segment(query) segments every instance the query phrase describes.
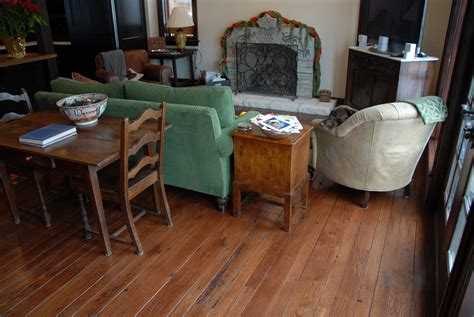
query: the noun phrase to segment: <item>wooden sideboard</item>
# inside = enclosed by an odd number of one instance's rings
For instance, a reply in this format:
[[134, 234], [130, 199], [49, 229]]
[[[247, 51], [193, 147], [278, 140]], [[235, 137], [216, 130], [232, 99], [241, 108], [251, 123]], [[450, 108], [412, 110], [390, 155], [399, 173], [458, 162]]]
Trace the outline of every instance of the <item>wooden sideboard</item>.
[[416, 58], [413, 60], [408, 60], [378, 53], [372, 52], [365, 48], [351, 47], [349, 50], [349, 59], [347, 75], [345, 98], [345, 104], [357, 109], [362, 109], [371, 106], [384, 103], [403, 100], [420, 97], [428, 94], [433, 76], [435, 62], [439, 59], [435, 57]]

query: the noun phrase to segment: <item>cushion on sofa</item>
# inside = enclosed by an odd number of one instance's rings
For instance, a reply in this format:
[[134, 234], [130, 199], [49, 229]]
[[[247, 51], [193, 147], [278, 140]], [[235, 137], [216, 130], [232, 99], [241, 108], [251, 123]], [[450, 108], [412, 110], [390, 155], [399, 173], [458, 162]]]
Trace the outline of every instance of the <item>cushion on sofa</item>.
[[95, 84], [85, 83], [66, 78], [60, 77], [56, 79], [51, 81], [51, 87], [53, 92], [72, 94], [91, 93], [101, 93], [105, 94], [110, 98], [114, 98], [125, 99], [124, 84], [121, 82], [106, 84]]
[[129, 82], [125, 82], [125, 94], [127, 99], [142, 100], [158, 102], [165, 101], [169, 103], [182, 104], [214, 108], [216, 110], [220, 123], [221, 128], [233, 126], [235, 122], [232, 94], [230, 87], [193, 87], [175, 88], [167, 86], [138, 82]]
[[84, 82], [82, 83], [98, 84], [102, 84], [101, 82], [94, 80], [83, 75], [79, 73], [73, 72], [71, 74], [71, 79], [75, 81]]

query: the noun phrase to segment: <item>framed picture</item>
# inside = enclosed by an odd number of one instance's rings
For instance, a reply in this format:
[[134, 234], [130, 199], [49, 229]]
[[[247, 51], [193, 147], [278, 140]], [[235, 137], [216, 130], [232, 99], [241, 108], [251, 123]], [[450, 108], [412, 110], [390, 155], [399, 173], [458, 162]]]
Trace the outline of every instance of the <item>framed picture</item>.
[[148, 45], [148, 51], [151, 52], [167, 51], [166, 45], [166, 41], [165, 37], [151, 37], [147, 39]]

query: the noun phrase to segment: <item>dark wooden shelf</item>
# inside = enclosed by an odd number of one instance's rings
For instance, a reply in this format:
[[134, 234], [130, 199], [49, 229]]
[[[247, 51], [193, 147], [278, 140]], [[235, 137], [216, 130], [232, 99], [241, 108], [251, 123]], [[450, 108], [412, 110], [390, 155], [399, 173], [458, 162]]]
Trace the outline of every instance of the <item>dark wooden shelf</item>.
[[6, 55], [7, 54], [0, 55], [0, 68], [3, 68], [18, 65], [24, 64], [41, 61], [51, 59], [57, 58], [57, 54], [53, 53], [47, 54], [33, 53], [29, 53], [23, 58], [11, 58]]

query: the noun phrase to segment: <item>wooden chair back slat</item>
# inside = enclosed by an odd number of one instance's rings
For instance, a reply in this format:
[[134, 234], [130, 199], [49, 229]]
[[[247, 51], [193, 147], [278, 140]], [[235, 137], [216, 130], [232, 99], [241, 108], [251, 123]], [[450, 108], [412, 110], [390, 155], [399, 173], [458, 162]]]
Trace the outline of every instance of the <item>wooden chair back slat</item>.
[[140, 117], [130, 124], [129, 128], [129, 132], [131, 132], [135, 131], [140, 128], [141, 125], [145, 122], [152, 119], [159, 120], [162, 116], [164, 111], [160, 110], [146, 109], [140, 116]]
[[142, 136], [140, 140], [130, 147], [129, 148], [128, 154], [129, 156], [136, 155], [141, 148], [148, 143], [155, 143], [159, 140], [161, 136], [159, 132], [157, 133], [151, 133], [151, 132]]
[[[129, 181], [135, 178], [142, 169], [148, 166], [154, 167], [157, 171], [161, 173], [161, 163], [163, 155], [163, 140], [165, 121], [166, 103], [162, 102], [160, 110], [146, 109], [137, 119], [132, 122], [126, 117], [122, 122], [121, 136], [120, 165], [120, 185], [121, 193], [126, 196], [128, 195]], [[156, 124], [152, 132], [148, 132], [141, 136], [139, 140], [131, 144], [130, 134], [139, 129], [143, 124], [150, 120], [154, 120]], [[129, 169], [129, 157], [137, 154], [143, 147], [145, 151], [144, 156], [133, 168]]]
[[30, 100], [28, 94], [24, 88], [21, 88], [21, 94], [17, 95], [15, 95], [5, 92], [0, 92], [0, 102], [2, 101], [6, 101], [21, 102], [25, 102], [26, 109], [29, 114], [33, 113], [33, 108]]
[[0, 95], [0, 101], [9, 101], [18, 102], [25, 101], [25, 97], [23, 94], [19, 95], [13, 95], [6, 92], [1, 92]]
[[33, 110], [32, 105], [27, 92], [24, 88], [21, 88], [21, 91], [28, 110], [28, 113], [33, 113]]
[[160, 156], [156, 155], [154, 157], [146, 156], [141, 159], [133, 168], [129, 170], [128, 175], [128, 179], [132, 179], [136, 177], [137, 175], [144, 167], [149, 166], [154, 166], [157, 162]]

